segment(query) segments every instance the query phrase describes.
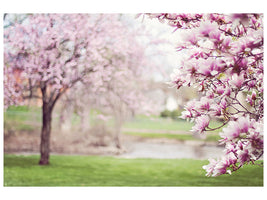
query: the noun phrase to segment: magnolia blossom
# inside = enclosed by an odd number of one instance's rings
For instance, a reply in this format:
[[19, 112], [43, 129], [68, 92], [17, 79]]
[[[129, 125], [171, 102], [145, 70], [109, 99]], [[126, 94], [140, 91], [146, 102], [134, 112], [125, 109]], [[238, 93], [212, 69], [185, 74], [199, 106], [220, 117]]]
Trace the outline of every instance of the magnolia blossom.
[[[225, 155], [221, 158], [217, 160], [210, 160], [210, 164], [204, 167], [208, 176], [216, 176], [238, 170], [241, 167], [246, 163], [252, 163], [262, 157], [263, 153], [263, 129], [262, 129], [264, 113], [263, 80], [263, 15], [257, 13], [224, 15], [226, 14], [172, 14], [170, 18], [165, 12], [157, 15], [148, 14], [149, 17], [158, 19], [162, 22], [172, 22], [172, 26], [175, 26], [178, 33], [181, 28], [180, 34], [182, 38], [178, 45], [177, 49], [186, 52], [183, 61], [172, 77], [172, 84], [179, 89], [182, 86], [193, 86], [199, 89], [201, 98], [189, 101], [185, 107], [185, 111], [182, 114], [182, 118], [190, 120], [194, 122], [193, 131], [200, 133], [215, 130], [226, 126], [220, 134], [222, 138], [221, 141], [225, 146]], [[209, 123], [210, 119], [219, 119], [222, 123], [217, 127], [209, 127]]]
[[240, 75], [234, 74], [233, 73], [232, 78], [230, 83], [234, 86], [238, 88], [240, 88], [242, 85], [244, 81], [243, 75]]
[[225, 144], [225, 151], [224, 149], [225, 156], [220, 160], [213, 162], [208, 165], [203, 167], [205, 169], [209, 169], [207, 175], [217, 176], [223, 174], [227, 171], [230, 173], [237, 170], [245, 164], [258, 159], [263, 155], [263, 126], [259, 123], [254, 120], [250, 120], [249, 117], [242, 117], [237, 119], [237, 121], [233, 121], [229, 122], [228, 127], [223, 129], [223, 132], [219, 134], [223, 139], [220, 141]]
[[204, 166], [203, 165], [203, 169], [205, 169], [207, 173], [207, 174], [205, 175], [210, 176], [214, 173], [215, 166], [217, 165], [217, 161], [214, 159], [209, 159], [209, 164]]
[[[229, 167], [233, 164], [235, 164], [237, 160], [234, 154], [232, 153], [227, 154], [226, 156], [222, 157], [222, 159], [214, 165], [211, 167], [214, 167], [212, 172], [212, 176], [216, 176], [227, 173], [231, 174], [231, 170], [229, 170]], [[204, 167], [203, 167], [204, 169], [206, 168]]]
[[247, 118], [243, 117], [241, 117], [236, 120], [238, 121], [231, 121], [229, 122], [227, 127], [223, 129], [223, 132], [219, 134], [222, 138], [230, 140], [245, 136], [248, 132], [249, 128], [251, 128], [253, 124], [252, 125], [253, 121], [251, 122], [247, 116]]
[[208, 116], [203, 115], [201, 116], [197, 118], [196, 117], [195, 124], [192, 128], [192, 131], [195, 132], [201, 133], [205, 131], [209, 124], [210, 120]]

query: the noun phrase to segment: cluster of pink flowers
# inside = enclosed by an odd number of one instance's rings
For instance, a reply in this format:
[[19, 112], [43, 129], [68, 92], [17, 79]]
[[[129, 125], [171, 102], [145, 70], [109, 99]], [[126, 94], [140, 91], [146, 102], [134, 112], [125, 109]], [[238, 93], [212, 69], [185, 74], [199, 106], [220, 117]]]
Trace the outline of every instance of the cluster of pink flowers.
[[[20, 80], [15, 82], [22, 87], [21, 93], [26, 96], [24, 91], [36, 94], [36, 90], [45, 86], [49, 87], [53, 94], [60, 94], [62, 89], [71, 87], [74, 82], [81, 79], [85, 72], [93, 70], [93, 66], [97, 70], [98, 65], [104, 65], [106, 60], [101, 57], [99, 51], [92, 50], [102, 45], [101, 38], [97, 31], [102, 31], [102, 34], [108, 34], [109, 30], [103, 25], [101, 17], [95, 19], [91, 16], [79, 14], [63, 15], [65, 14], [36, 14], [29, 15], [20, 23], [16, 23], [4, 29], [4, 47], [5, 49], [4, 60], [6, 71], [5, 75], [10, 81], [16, 72]], [[14, 87], [8, 83], [5, 88], [5, 91], [11, 90]], [[94, 26], [96, 19], [102, 25]], [[6, 106], [13, 103], [5, 101]], [[92, 65], [92, 60], [95, 60], [95, 65]], [[17, 93], [12, 93], [12, 99]]]
[[[4, 49], [5, 79], [4, 83], [5, 89], [5, 106], [22, 103], [26, 97], [32, 97], [37, 94], [39, 89], [44, 88], [49, 88], [49, 94], [51, 97], [46, 101], [55, 101], [68, 89], [80, 81], [84, 83], [93, 85], [93, 88], [100, 88], [104, 83], [109, 81], [114, 72], [119, 71], [118, 68], [123, 69], [125, 73], [140, 73], [141, 67], [126, 64], [135, 60], [139, 61], [138, 66], [142, 65], [143, 57], [143, 46], [136, 42], [136, 30], [129, 30], [123, 21], [120, 21], [118, 14], [56, 14], [28, 14], [22, 22], [13, 24], [4, 29]], [[117, 73], [117, 79], [123, 77]], [[41, 99], [41, 94], [37, 96]]]
[[11, 76], [7, 75], [11, 72], [8, 71], [10, 70], [5, 67], [4, 70], [4, 89], [5, 87], [4, 94], [4, 107], [6, 108], [10, 105], [20, 105], [22, 101], [22, 98], [21, 93], [22, 89], [23, 89], [21, 85], [17, 83], [16, 76]]
[[[198, 88], [201, 96], [199, 100], [194, 99], [186, 104], [185, 110], [182, 114], [182, 119], [190, 119], [196, 123], [192, 130], [195, 132], [202, 133], [208, 131], [212, 131], [227, 125], [221, 133], [222, 141], [225, 145], [225, 156], [217, 161], [211, 160], [209, 165], [205, 166], [208, 175], [218, 176], [238, 169], [246, 163], [253, 162], [262, 156], [263, 152], [263, 105], [263, 14], [233, 14], [229, 15], [223, 14], [164, 14], [147, 14], [152, 18], [158, 18], [161, 22], [166, 21], [170, 24], [175, 25], [180, 30], [182, 39], [177, 48], [186, 52], [184, 60], [171, 76], [172, 82], [178, 89], [183, 86], [194, 86]], [[219, 119], [223, 123], [218, 127], [210, 127], [210, 121], [213, 119]]]
[[225, 144], [224, 156], [218, 160], [211, 159], [209, 165], [203, 166], [203, 168], [207, 171], [207, 175], [217, 176], [222, 174], [229, 173], [231, 174], [232, 171], [235, 171], [241, 167], [246, 163], [253, 162], [261, 158], [263, 154], [263, 122], [257, 122], [253, 119], [251, 119], [247, 116], [248, 117], [240, 117], [235, 121], [230, 121], [227, 127], [222, 130], [224, 131], [219, 134], [223, 138], [221, 141], [222, 144]]

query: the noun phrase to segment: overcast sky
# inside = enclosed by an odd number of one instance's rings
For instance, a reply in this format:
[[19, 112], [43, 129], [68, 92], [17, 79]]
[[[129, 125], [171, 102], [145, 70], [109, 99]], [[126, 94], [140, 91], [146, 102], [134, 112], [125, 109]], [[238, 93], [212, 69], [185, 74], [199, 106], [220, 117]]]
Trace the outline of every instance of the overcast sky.
[[[179, 39], [178, 32], [173, 32], [174, 28], [164, 23], [160, 23], [157, 19], [150, 19], [147, 17], [145, 17], [144, 21], [142, 16], [138, 17], [140, 18], [135, 19], [135, 23], [139, 23], [143, 25], [144, 25], [147, 30], [154, 38], [158, 38], [160, 40], [166, 40], [167, 42], [163, 44], [158, 45], [154, 45], [149, 48], [150, 54], [151, 52], [153, 58], [165, 72], [165, 78], [164, 78], [159, 75], [154, 77], [156, 81], [168, 81], [171, 73], [172, 73], [173, 69], [177, 67], [179, 64], [179, 56], [175, 49], [177, 42]], [[157, 52], [161, 52], [160, 56], [159, 54], [158, 56]], [[156, 53], [156, 55], [153, 54]]]

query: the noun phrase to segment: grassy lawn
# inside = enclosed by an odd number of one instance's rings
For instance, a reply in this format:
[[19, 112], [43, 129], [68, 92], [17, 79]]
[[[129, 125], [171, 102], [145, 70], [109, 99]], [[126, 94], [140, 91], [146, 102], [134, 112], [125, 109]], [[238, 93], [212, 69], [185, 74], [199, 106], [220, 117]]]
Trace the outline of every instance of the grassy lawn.
[[136, 118], [130, 121], [125, 123], [123, 126], [125, 128], [141, 129], [158, 130], [177, 130], [190, 131], [192, 127], [193, 124], [190, 123], [183, 120], [176, 120], [161, 118], [160, 117], [154, 118], [145, 118], [139, 117], [137, 116]]
[[[158, 133], [153, 133], [153, 130], [172, 131], [181, 131], [190, 132], [191, 129], [194, 124], [186, 121], [184, 120], [174, 120], [165, 118], [155, 117], [152, 118], [144, 116], [136, 116], [136, 118], [130, 121], [125, 123], [122, 127], [126, 128], [139, 130], [137, 129], [146, 129], [150, 131], [146, 133], [143, 132], [125, 131], [124, 134], [134, 135], [143, 137], [152, 138], [165, 138], [181, 140], [202, 140], [197, 138], [196, 138], [191, 134], [180, 134]], [[213, 132], [214, 133], [208, 132], [207, 131], [206, 139], [203, 140], [207, 141], [217, 141], [222, 138], [217, 134], [222, 130], [220, 129]], [[212, 121], [210, 125], [211, 127], [215, 127], [220, 125], [220, 123], [215, 121]]]
[[[181, 119], [175, 120], [174, 120], [167, 118], [163, 118], [155, 116], [154, 117], [140, 116], [136, 116], [133, 120], [126, 122], [123, 126], [124, 128], [139, 129], [157, 130], [176, 131], [178, 130], [183, 131], [190, 131], [195, 123], [191, 123]], [[222, 124], [216, 121], [212, 121], [209, 127], [213, 128], [217, 127]], [[215, 131], [215, 132], [219, 132], [222, 130], [221, 129]]]
[[48, 166], [41, 166], [37, 165], [39, 156], [35, 155], [31, 156], [19, 156], [6, 154], [4, 157], [4, 186], [263, 186], [263, 168], [256, 166], [246, 166], [231, 175], [225, 175], [217, 177], [206, 177], [202, 166], [209, 162], [204, 160], [180, 159], [128, 159], [108, 157], [92, 156], [51, 156], [51, 164]]

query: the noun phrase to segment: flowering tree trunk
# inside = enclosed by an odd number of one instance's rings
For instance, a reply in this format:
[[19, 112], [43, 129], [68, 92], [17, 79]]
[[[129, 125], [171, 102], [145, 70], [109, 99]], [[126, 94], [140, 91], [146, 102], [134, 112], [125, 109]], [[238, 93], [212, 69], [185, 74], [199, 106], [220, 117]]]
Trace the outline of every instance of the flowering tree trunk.
[[42, 111], [42, 123], [41, 138], [40, 151], [41, 157], [39, 163], [41, 165], [45, 165], [49, 164], [50, 143], [51, 126], [52, 118], [52, 109], [50, 105], [49, 107], [49, 104], [45, 102], [43, 102]]
[[114, 141], [117, 148], [120, 149], [122, 148], [121, 143], [120, 137], [121, 133], [122, 121], [123, 120], [118, 117], [115, 117], [115, 130]]
[[52, 112], [55, 104], [58, 99], [61, 95], [63, 93], [58, 93], [55, 97], [55, 98], [56, 99], [52, 99], [53, 94], [52, 96], [48, 95], [48, 92], [46, 84], [41, 87], [42, 95], [42, 103], [43, 101], [42, 110], [42, 127], [41, 134], [40, 153], [40, 158], [39, 165], [47, 165], [49, 164], [50, 144], [51, 127], [52, 119]]
[[47, 87], [45, 86], [41, 89], [42, 93], [42, 99], [43, 103], [42, 108], [42, 127], [41, 134], [40, 153], [41, 157], [39, 163], [41, 165], [48, 165], [49, 163], [50, 144], [51, 125], [52, 119], [52, 111], [53, 107], [52, 106], [47, 100]]

